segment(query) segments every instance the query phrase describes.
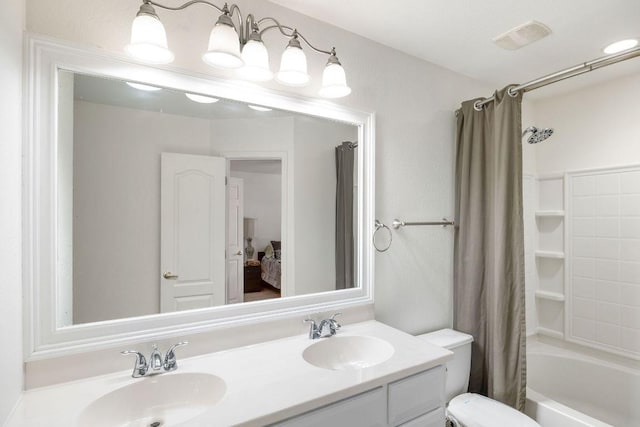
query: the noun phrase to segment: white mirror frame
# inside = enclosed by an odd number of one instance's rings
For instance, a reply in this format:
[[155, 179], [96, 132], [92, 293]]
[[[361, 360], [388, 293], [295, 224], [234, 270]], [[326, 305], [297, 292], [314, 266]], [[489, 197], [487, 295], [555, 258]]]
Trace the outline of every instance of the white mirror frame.
[[[121, 55], [75, 46], [40, 36], [27, 35], [26, 80], [26, 115], [24, 152], [24, 185], [23, 216], [25, 360], [30, 361], [96, 350], [146, 339], [158, 339], [213, 330], [217, 328], [319, 312], [343, 309], [347, 307], [373, 303], [374, 256], [372, 241], [374, 218], [374, 173], [375, 161], [374, 132], [374, 114], [350, 109], [325, 101], [304, 99], [253, 86], [247, 86], [199, 74], [141, 65]], [[57, 94], [59, 69], [145, 83], [275, 108], [338, 121], [358, 126], [359, 151], [358, 202], [357, 252], [358, 262], [357, 271], [360, 287], [349, 289], [189, 311], [152, 315], [62, 327], [57, 325], [58, 269], [56, 261], [58, 248], [57, 223], [57, 160]]]

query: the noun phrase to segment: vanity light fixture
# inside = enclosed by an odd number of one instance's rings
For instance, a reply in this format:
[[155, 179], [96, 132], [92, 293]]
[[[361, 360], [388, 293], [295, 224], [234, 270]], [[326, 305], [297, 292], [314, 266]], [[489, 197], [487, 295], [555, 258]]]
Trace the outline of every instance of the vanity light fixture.
[[254, 81], [268, 81], [275, 77], [269, 66], [269, 54], [261, 36], [267, 31], [276, 29], [289, 40], [281, 58], [279, 71], [275, 76], [277, 81], [285, 85], [294, 86], [306, 86], [311, 79], [307, 70], [307, 60], [301, 44], [301, 40], [312, 50], [318, 53], [328, 55], [328, 61], [323, 72], [322, 87], [319, 92], [320, 97], [336, 98], [348, 95], [352, 90], [347, 86], [345, 72], [336, 55], [335, 48], [324, 50], [316, 47], [294, 28], [282, 24], [272, 17], [257, 19], [251, 13], [244, 19], [239, 7], [235, 4], [220, 7], [206, 0], [191, 0], [179, 6], [166, 6], [151, 0], [144, 0], [132, 24], [131, 42], [125, 49], [128, 54], [141, 61], [156, 64], [172, 63], [174, 56], [168, 47], [166, 33], [154, 7], [175, 11], [200, 3], [213, 7], [221, 13], [210, 34], [208, 48], [201, 58], [209, 65], [220, 68], [236, 70], [239, 77]]
[[272, 111], [272, 109], [266, 107], [254, 105], [248, 104], [248, 107], [252, 109], [257, 111], [264, 112]]
[[196, 94], [190, 93], [185, 93], [185, 96], [189, 99], [195, 102], [205, 104], [210, 104], [218, 102], [220, 100], [217, 98], [213, 98], [213, 97]]
[[153, 92], [162, 90], [162, 88], [160, 87], [143, 84], [139, 83], [131, 82], [126, 82], [126, 84], [133, 88], [144, 91]]
[[637, 46], [639, 42], [637, 39], [627, 39], [612, 43], [605, 47], [602, 51], [606, 54], [613, 54], [617, 53], [633, 48]]

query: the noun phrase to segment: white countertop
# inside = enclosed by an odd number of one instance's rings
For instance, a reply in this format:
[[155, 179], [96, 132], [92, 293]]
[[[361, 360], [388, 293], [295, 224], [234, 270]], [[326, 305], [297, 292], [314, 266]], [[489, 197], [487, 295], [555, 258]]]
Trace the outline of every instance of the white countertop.
[[[444, 363], [454, 355], [450, 351], [434, 346], [396, 329], [375, 321], [369, 321], [344, 326], [338, 332], [338, 336], [357, 335], [373, 336], [386, 341], [394, 347], [394, 354], [384, 362], [368, 368], [348, 370], [327, 370], [310, 365], [301, 357], [304, 349], [318, 341], [309, 339], [306, 334], [186, 359], [178, 359], [179, 368], [174, 372], [161, 375], [173, 375], [177, 373], [198, 372], [217, 375], [225, 381], [227, 386], [226, 394], [218, 404], [200, 416], [187, 422], [183, 426], [261, 426], [291, 417]], [[86, 406], [106, 393], [143, 379], [132, 379], [130, 370], [26, 391], [5, 427], [32, 426], [62, 427], [79, 426], [76, 420]], [[144, 395], [140, 402], [144, 405]]]

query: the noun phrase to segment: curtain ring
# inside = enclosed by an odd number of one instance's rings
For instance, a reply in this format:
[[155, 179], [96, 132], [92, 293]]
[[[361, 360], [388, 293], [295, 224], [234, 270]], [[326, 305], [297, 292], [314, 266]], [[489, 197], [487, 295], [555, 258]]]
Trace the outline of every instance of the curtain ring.
[[481, 100], [479, 100], [475, 102], [473, 106], [475, 111], [482, 111], [483, 109], [483, 105], [481, 105], [481, 101], [482, 103], [485, 99], [484, 98]]
[[[383, 252], [387, 251], [390, 247], [392, 243], [392, 233], [390, 228], [376, 219], [375, 222], [375, 230], [373, 236], [373, 242], [372, 242], [375, 249], [379, 252]], [[377, 232], [381, 229], [386, 229], [388, 233], [389, 238], [389, 242], [387, 246], [384, 248], [379, 248], [376, 243], [376, 236]]]
[[514, 90], [516, 86], [514, 85], [512, 86], [510, 86], [507, 90], [508, 95], [515, 98], [516, 97], [518, 96], [518, 91], [516, 90]]

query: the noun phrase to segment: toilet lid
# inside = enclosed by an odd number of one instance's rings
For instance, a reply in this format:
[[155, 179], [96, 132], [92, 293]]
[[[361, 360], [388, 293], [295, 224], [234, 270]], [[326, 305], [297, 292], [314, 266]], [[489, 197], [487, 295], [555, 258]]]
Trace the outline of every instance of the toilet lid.
[[504, 404], [486, 397], [472, 393], [466, 393], [455, 397], [450, 402], [447, 409], [452, 416], [466, 427], [500, 427], [504, 426], [515, 427], [540, 427], [540, 425], [533, 420], [522, 413]]

